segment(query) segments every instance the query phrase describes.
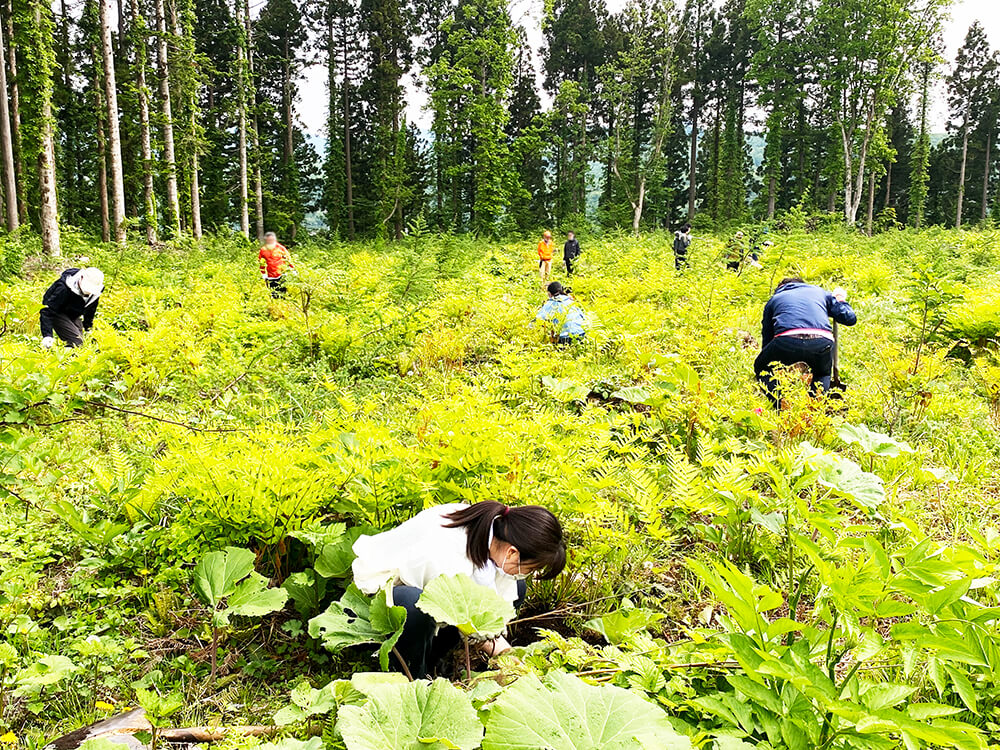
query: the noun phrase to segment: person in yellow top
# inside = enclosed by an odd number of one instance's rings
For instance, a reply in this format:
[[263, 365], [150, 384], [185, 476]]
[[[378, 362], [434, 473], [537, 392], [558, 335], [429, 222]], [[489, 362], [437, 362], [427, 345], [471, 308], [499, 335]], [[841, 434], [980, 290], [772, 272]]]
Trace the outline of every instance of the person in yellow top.
[[542, 235], [542, 239], [537, 246], [537, 251], [539, 258], [539, 272], [542, 284], [546, 284], [551, 274], [551, 270], [554, 247], [551, 231], [545, 230]]

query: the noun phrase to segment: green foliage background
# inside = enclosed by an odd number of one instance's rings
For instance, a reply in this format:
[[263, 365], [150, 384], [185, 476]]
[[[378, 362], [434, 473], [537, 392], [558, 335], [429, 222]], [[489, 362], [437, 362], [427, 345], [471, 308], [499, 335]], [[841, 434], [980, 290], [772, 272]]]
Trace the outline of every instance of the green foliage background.
[[[795, 228], [773, 236], [761, 270], [724, 271], [724, 237], [695, 236], [689, 269], [675, 273], [669, 235], [587, 237], [573, 293], [592, 321], [586, 345], [553, 350], [543, 330], [528, 325], [543, 298], [529, 244], [416, 233], [399, 244], [317, 244], [300, 248], [287, 299], [272, 301], [260, 283], [251, 249], [233, 237], [147, 249], [92, 247], [70, 235], [66, 245], [106, 271], [107, 287], [93, 334], [82, 350], [45, 352], [37, 345], [39, 299], [55, 274], [28, 238], [4, 237], [0, 256], [21, 274], [3, 277], [0, 408], [0, 627], [10, 651], [0, 651], [0, 728], [28, 746], [102, 716], [101, 703], [126, 708], [138, 689], [180, 690], [188, 700], [177, 724], [266, 722], [302, 679], [318, 684], [375, 664], [365, 651], [328, 654], [305, 634], [305, 620], [344, 591], [337, 579], [260, 625], [236, 621], [222, 639], [217, 686], [206, 696], [210, 619], [191, 591], [191, 569], [205, 553], [232, 545], [253, 550], [257, 570], [276, 584], [310, 582], [330, 524], [389, 528], [431, 504], [486, 499], [546, 505], [564, 521], [572, 551], [569, 574], [529, 590], [531, 612], [560, 611], [535, 623], [550, 629], [512, 672], [572, 671], [637, 692], [666, 711], [674, 727], [704, 748], [728, 738], [760, 747], [983, 746], [1000, 693], [996, 604], [996, 475], [1000, 456], [999, 237], [996, 233], [894, 232], [868, 238], [845, 230], [814, 234]], [[848, 290], [861, 323], [843, 331], [841, 367], [849, 388], [843, 402], [816, 402], [790, 387], [788, 409], [775, 415], [751, 383], [761, 307], [777, 280], [791, 273]], [[606, 617], [597, 630], [616, 645], [596, 647], [591, 619]], [[892, 696], [872, 692], [878, 682], [901, 686]], [[537, 636], [524, 624], [514, 631], [521, 643]], [[909, 702], [942, 707], [906, 713]]]

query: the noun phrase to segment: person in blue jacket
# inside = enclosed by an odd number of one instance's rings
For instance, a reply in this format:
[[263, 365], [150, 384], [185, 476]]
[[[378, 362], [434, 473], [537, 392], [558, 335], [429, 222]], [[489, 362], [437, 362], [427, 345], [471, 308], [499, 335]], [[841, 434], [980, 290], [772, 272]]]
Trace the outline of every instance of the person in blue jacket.
[[583, 340], [586, 336], [584, 328], [585, 317], [582, 310], [570, 294], [570, 289], [564, 288], [560, 282], [552, 282], [547, 286], [548, 299], [539, 310], [535, 319], [548, 323], [551, 327], [551, 334], [553, 343], [565, 345]]
[[851, 326], [857, 322], [856, 314], [846, 300], [846, 291], [840, 287], [830, 291], [806, 283], [800, 278], [786, 278], [779, 283], [764, 309], [762, 323], [762, 349], [754, 364], [756, 376], [776, 408], [780, 408], [780, 397], [773, 371], [774, 364], [791, 365], [801, 362], [806, 364], [812, 372], [812, 386], [814, 394], [820, 388], [825, 394], [830, 388], [835, 343], [830, 318], [844, 325]]

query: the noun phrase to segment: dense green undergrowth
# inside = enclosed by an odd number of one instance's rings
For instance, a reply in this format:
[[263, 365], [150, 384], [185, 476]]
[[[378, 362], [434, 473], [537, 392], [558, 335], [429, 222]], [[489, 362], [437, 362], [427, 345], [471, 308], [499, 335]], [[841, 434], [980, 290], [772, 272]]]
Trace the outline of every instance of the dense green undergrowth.
[[[0, 327], [0, 742], [38, 748], [49, 738], [139, 703], [171, 725], [271, 723], [278, 711], [285, 736], [328, 747], [635, 747], [778, 748], [985, 747], [1000, 726], [1000, 629], [996, 579], [1000, 442], [1000, 234], [891, 232], [873, 238], [836, 232], [775, 234], [761, 270], [725, 271], [722, 237], [696, 237], [689, 269], [676, 274], [668, 236], [590, 238], [572, 288], [591, 321], [588, 341], [570, 349], [552, 349], [541, 327], [528, 325], [543, 298], [528, 243], [493, 244], [452, 237], [415, 237], [393, 244], [301, 246], [287, 299], [272, 301], [260, 283], [252, 250], [234, 239], [148, 250], [70, 245], [106, 271], [107, 287], [93, 334], [81, 350], [41, 350], [36, 312], [57, 267], [31, 256], [30, 238], [6, 239]], [[513, 635], [525, 648], [456, 682], [402, 684], [364, 674], [378, 669], [377, 646], [326, 650], [311, 619], [334, 612], [347, 585], [349, 540], [365, 529], [390, 527], [431, 504], [486, 499], [546, 505], [560, 516], [569, 534], [572, 564], [560, 580], [532, 585]], [[845, 398], [815, 401], [790, 384], [786, 411], [773, 413], [751, 382], [762, 305], [780, 277], [791, 274], [847, 289], [861, 322], [841, 333]], [[228, 547], [251, 550], [242, 581], [215, 588], [205, 583], [206, 555]], [[641, 718], [646, 730], [612, 719], [617, 735], [575, 737], [571, 707]], [[444, 706], [454, 722], [402, 710], [404, 706]], [[530, 739], [530, 729], [548, 721], [565, 741]], [[401, 713], [411, 725], [375, 739]]]

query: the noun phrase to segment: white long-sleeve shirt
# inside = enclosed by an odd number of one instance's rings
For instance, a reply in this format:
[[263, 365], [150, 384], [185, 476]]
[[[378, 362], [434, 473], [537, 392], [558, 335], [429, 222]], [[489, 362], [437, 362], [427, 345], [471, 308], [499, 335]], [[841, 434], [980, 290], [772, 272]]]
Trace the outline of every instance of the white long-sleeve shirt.
[[490, 560], [485, 566], [477, 567], [466, 555], [467, 532], [465, 527], [448, 528], [444, 525], [450, 521], [444, 516], [469, 506], [459, 503], [438, 506], [427, 509], [395, 528], [372, 536], [361, 536], [352, 547], [357, 556], [352, 565], [355, 583], [362, 592], [371, 595], [376, 593], [387, 584], [412, 586], [423, 590], [428, 582], [441, 575], [466, 574], [477, 583], [492, 588], [502, 597], [512, 603], [518, 598], [516, 580], [499, 569]]

